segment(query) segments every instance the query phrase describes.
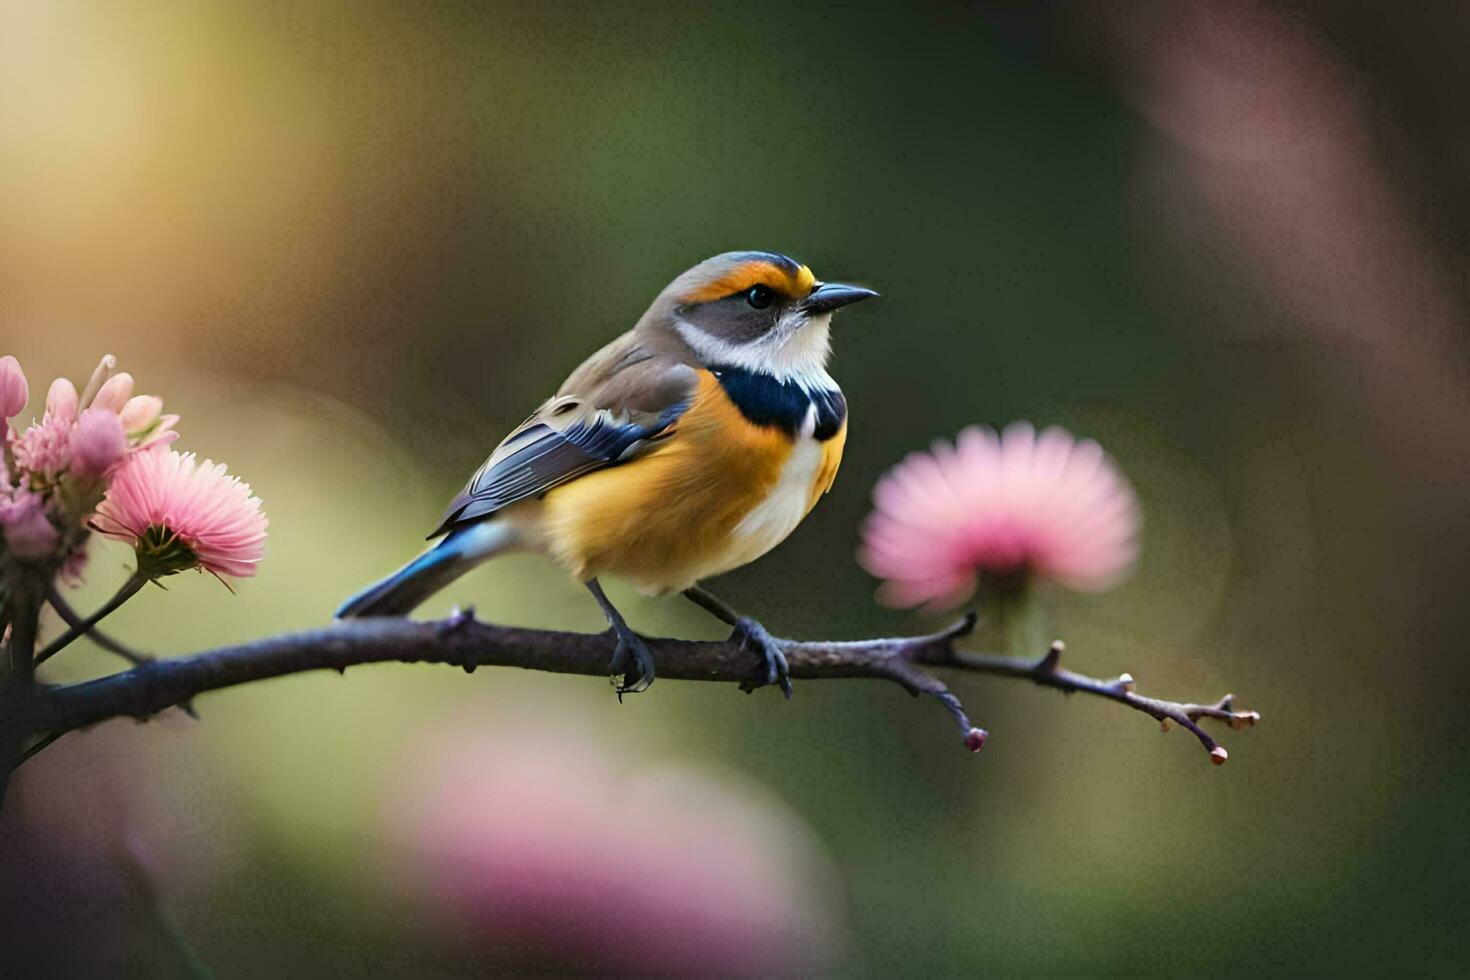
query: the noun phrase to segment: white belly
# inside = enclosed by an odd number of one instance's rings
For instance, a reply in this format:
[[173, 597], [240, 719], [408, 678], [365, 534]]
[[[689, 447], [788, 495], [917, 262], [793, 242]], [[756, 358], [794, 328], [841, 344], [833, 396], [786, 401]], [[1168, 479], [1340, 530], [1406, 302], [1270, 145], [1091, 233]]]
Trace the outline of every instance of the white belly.
[[759, 558], [784, 540], [806, 516], [813, 486], [823, 459], [823, 445], [808, 435], [797, 440], [774, 485], [764, 500], [753, 508], [732, 531], [728, 550], [722, 557], [723, 570], [733, 569]]

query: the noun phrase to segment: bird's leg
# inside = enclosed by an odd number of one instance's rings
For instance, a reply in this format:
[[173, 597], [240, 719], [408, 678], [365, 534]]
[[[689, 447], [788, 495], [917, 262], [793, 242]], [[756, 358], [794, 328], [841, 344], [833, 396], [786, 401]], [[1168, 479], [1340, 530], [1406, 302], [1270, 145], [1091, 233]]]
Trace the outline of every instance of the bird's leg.
[[624, 693], [640, 693], [650, 686], [655, 676], [654, 660], [644, 640], [630, 628], [621, 614], [612, 604], [596, 579], [588, 579], [585, 584], [604, 613], [616, 638], [616, 648], [608, 670], [615, 676], [622, 675], [622, 682], [617, 689], [619, 700]]
[[763, 684], [778, 684], [787, 700], [793, 695], [788, 665], [781, 642], [756, 620], [739, 614], [729, 605], [703, 588], [697, 585], [683, 591], [686, 597], [722, 621], [733, 627], [732, 639], [736, 639], [745, 647], [753, 646], [761, 657], [765, 675], [764, 681], [749, 681], [742, 683], [742, 689], [748, 692]]

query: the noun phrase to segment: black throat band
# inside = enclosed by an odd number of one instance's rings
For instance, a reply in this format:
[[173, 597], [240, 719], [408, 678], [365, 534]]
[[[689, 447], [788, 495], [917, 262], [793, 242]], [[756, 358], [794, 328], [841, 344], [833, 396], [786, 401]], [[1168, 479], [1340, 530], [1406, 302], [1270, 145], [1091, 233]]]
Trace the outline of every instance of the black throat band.
[[758, 426], [779, 428], [794, 440], [799, 435], [811, 406], [816, 406], [815, 439], [825, 441], [837, 433], [845, 420], [847, 409], [844, 395], [837, 389], [809, 392], [794, 381], [780, 381], [769, 375], [735, 367], [716, 366], [709, 368], [728, 396], [749, 422]]

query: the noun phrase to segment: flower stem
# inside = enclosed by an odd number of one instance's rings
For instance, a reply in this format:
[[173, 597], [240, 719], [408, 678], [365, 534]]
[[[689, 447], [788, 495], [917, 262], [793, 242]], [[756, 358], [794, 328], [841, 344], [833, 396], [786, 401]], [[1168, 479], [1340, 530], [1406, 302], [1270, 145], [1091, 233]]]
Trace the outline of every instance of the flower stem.
[[37, 654], [34, 663], [39, 665], [90, 631], [95, 625], [130, 599], [147, 584], [150, 578], [136, 571], [109, 601], [90, 616], [73, 626]]
[[982, 592], [979, 604], [980, 620], [985, 629], [987, 642], [1013, 657], [1033, 657], [1045, 652], [1049, 641], [1046, 636], [1046, 617], [1030, 588], [1013, 589], [990, 589]]
[[[135, 651], [106, 634], [94, 625], [89, 632], [90, 640], [101, 648], [117, 655], [135, 666], [151, 661], [153, 657]], [[82, 629], [85, 620], [67, 601], [54, 582], [48, 585], [46, 599], [69, 627]]]
[[1027, 657], [1037, 656], [1045, 652], [1049, 644], [1046, 634], [1046, 616], [1031, 591], [1027, 590], [1006, 599], [1002, 605], [1005, 611], [1003, 623], [1005, 648], [1012, 656]]

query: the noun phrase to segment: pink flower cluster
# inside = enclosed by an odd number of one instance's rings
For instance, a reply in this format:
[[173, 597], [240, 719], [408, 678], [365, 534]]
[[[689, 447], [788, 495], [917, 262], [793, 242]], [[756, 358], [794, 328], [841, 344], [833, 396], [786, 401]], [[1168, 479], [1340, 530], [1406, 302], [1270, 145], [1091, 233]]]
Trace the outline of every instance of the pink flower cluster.
[[132, 375], [116, 372], [116, 358], [104, 357], [81, 393], [69, 379], [57, 378], [49, 388], [42, 418], [20, 431], [11, 424], [29, 402], [29, 384], [14, 356], [0, 357], [0, 417], [3, 421], [3, 450], [0, 454], [0, 562], [10, 559], [29, 564], [51, 564], [73, 575], [79, 573], [93, 519], [107, 518], [103, 533], [134, 545], [142, 572], [153, 578], [195, 566], [219, 574], [249, 576], [263, 553], [265, 520], [257, 498], [217, 466], [194, 467], [193, 458], [169, 450], [178, 416], [165, 414], [160, 397], [135, 394]]
[[1103, 590], [1122, 576], [1135, 561], [1140, 518], [1135, 493], [1109, 456], [1093, 440], [1079, 440], [1056, 426], [1038, 433], [1026, 422], [1010, 424], [1002, 433], [976, 425], [961, 431], [954, 445], [937, 440], [930, 453], [914, 452], [879, 481], [874, 490], [875, 509], [865, 524], [859, 560], [869, 572], [886, 580], [878, 595], [887, 605], [945, 607], [964, 603], [983, 581], [1016, 590], [1034, 578], [1048, 579], [1081, 591]]

